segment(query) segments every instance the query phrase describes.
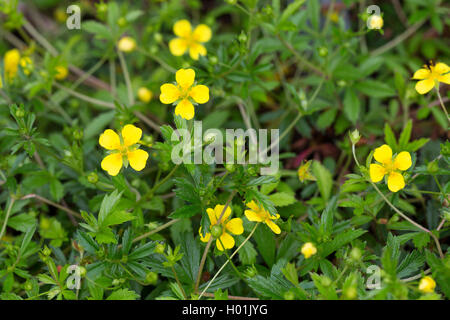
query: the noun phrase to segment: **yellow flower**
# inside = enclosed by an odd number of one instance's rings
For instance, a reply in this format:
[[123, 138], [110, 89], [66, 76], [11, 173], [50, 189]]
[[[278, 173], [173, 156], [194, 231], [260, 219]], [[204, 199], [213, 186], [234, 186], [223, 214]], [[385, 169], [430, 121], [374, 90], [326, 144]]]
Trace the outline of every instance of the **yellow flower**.
[[298, 168], [298, 176], [300, 181], [303, 182], [306, 180], [315, 181], [316, 179], [309, 171], [310, 166], [312, 162], [312, 160], [308, 160], [310, 161], [307, 161]]
[[178, 101], [175, 110], [175, 114], [180, 116], [185, 119], [190, 121], [194, 116], [194, 107], [189, 98], [192, 98], [196, 103], [203, 104], [209, 101], [209, 88], [204, 85], [194, 85], [195, 75], [195, 71], [192, 69], [181, 69], [176, 72], [176, 78], [177, 86], [168, 83], [164, 84], [160, 87], [161, 92], [160, 101], [165, 104], [170, 104]]
[[410, 168], [412, 164], [411, 156], [410, 156], [409, 152], [404, 151], [399, 153], [395, 158], [392, 158], [392, 149], [387, 145], [385, 144], [380, 147], [375, 149], [374, 154], [374, 159], [381, 164], [370, 164], [370, 177], [373, 182], [378, 182], [382, 180], [385, 175], [388, 175], [388, 187], [391, 192], [396, 192], [404, 188], [405, 184], [404, 178], [402, 174], [397, 171], [404, 171]]
[[201, 226], [199, 230], [200, 238], [202, 242], [208, 242], [214, 229], [219, 229], [219, 234], [216, 240], [216, 245], [219, 251], [223, 251], [225, 247], [225, 249], [229, 249], [233, 248], [235, 244], [235, 239], [229, 234], [239, 235], [243, 233], [243, 223], [242, 219], [238, 218], [234, 218], [229, 220], [231, 213], [231, 208], [228, 206], [225, 211], [219, 223], [218, 224], [218, 219], [219, 219], [225, 206], [217, 204], [214, 209], [210, 208], [207, 209], [207, 213], [210, 221], [210, 232], [206, 233], [203, 238]]
[[127, 52], [131, 52], [135, 50], [136, 46], [136, 42], [133, 38], [129, 37], [126, 36], [126, 37], [121, 38], [118, 43], [118, 48], [120, 51]]
[[425, 94], [431, 90], [432, 90], [434, 86], [438, 86], [440, 82], [450, 84], [450, 67], [444, 63], [438, 63], [434, 65], [430, 63], [430, 64], [424, 66], [423, 68], [416, 71], [413, 76], [413, 79], [418, 80], [422, 80], [417, 82], [415, 87], [416, 91], [420, 94]]
[[121, 132], [121, 138], [117, 133], [110, 129], [105, 130], [103, 134], [100, 135], [99, 140], [99, 144], [106, 149], [112, 151], [109, 155], [105, 157], [101, 163], [102, 169], [108, 172], [109, 175], [116, 176], [122, 168], [124, 159], [127, 167], [128, 162], [134, 170], [141, 171], [145, 166], [149, 155], [146, 151], [138, 149], [137, 143], [138, 144], [142, 135], [142, 130], [134, 125], [129, 124], [124, 126]]
[[150, 102], [153, 96], [153, 93], [148, 89], [144, 87], [142, 87], [138, 89], [138, 96], [139, 100], [145, 103], [146, 103]]
[[317, 253], [317, 249], [312, 242], [308, 242], [304, 244], [301, 249], [301, 253], [304, 255], [305, 259], [307, 259], [311, 257], [311, 256], [316, 254]]
[[421, 279], [418, 287], [420, 291], [424, 292], [425, 293], [432, 293], [434, 290], [436, 286], [436, 284], [432, 277], [428, 276], [426, 276]]
[[5, 77], [6, 81], [11, 81], [16, 75], [18, 71], [18, 68], [20, 60], [20, 54], [19, 50], [15, 49], [13, 49], [6, 52], [4, 58], [4, 65]]
[[173, 27], [174, 34], [179, 38], [172, 39], [169, 43], [169, 48], [172, 54], [176, 56], [180, 56], [184, 54], [189, 48], [189, 53], [192, 59], [198, 60], [199, 55], [205, 56], [207, 52], [206, 48], [201, 44], [209, 41], [211, 37], [211, 29], [207, 25], [203, 24], [198, 25], [192, 32], [192, 27], [189, 21], [185, 20], [180, 20], [175, 23]]
[[271, 214], [262, 207], [258, 206], [253, 200], [245, 205], [251, 209], [252, 210], [245, 210], [245, 215], [249, 221], [260, 222], [264, 222], [274, 233], [279, 234], [281, 233], [280, 227], [271, 220], [275, 220], [280, 218], [279, 214], [276, 214], [276, 216], [271, 215]]
[[369, 28], [372, 29], [380, 29], [383, 27], [384, 23], [384, 22], [383, 18], [379, 15], [373, 15], [369, 17]]
[[55, 79], [59, 80], [63, 80], [67, 77], [68, 73], [68, 69], [65, 66], [59, 65], [55, 67], [55, 69], [57, 73], [55, 75]]
[[33, 69], [33, 64], [32, 60], [28, 57], [22, 57], [19, 62], [25, 75], [29, 75]]

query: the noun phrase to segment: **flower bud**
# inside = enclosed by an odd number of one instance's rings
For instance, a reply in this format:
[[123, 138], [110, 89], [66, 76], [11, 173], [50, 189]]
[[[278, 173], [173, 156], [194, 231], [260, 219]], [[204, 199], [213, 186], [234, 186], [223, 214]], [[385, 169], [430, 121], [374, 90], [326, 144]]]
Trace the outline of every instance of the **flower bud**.
[[325, 47], [320, 47], [318, 50], [318, 52], [319, 56], [324, 57], [326, 57], [328, 54], [328, 49]]
[[144, 87], [142, 87], [138, 89], [138, 94], [137, 94], [140, 101], [146, 103], [150, 102], [153, 96], [153, 93], [148, 89]]
[[420, 280], [418, 288], [421, 291], [425, 293], [432, 293], [434, 290], [436, 286], [436, 283], [433, 278], [429, 276], [425, 276]]
[[94, 184], [98, 182], [99, 178], [96, 172], [92, 172], [88, 175], [87, 179], [90, 183]]
[[82, 140], [83, 138], [83, 130], [78, 128], [73, 130], [73, 136], [75, 140]]
[[349, 133], [349, 137], [351, 141], [352, 144], [355, 145], [358, 143], [361, 137], [358, 130], [356, 128], [355, 130]]
[[218, 238], [222, 235], [223, 231], [223, 230], [222, 226], [218, 225], [215, 225], [211, 227], [211, 234], [214, 238]]
[[161, 33], [157, 32], [154, 34], [154, 39], [157, 43], [161, 43], [163, 41], [163, 37], [162, 37]]
[[294, 300], [295, 298], [295, 294], [291, 291], [286, 291], [283, 296], [285, 300]]
[[149, 284], [153, 285], [157, 283], [158, 279], [158, 274], [154, 272], [148, 272], [146, 276], [146, 280], [145, 278], [147, 284]]
[[121, 38], [118, 43], [118, 49], [123, 52], [127, 52], [128, 53], [134, 51], [136, 48], [136, 41], [132, 38], [127, 36], [122, 38]]
[[435, 160], [436, 161], [429, 162], [427, 165], [427, 169], [428, 173], [433, 174], [437, 173], [439, 169], [439, 166], [437, 161]]
[[165, 243], [158, 243], [155, 248], [155, 252], [159, 254], [164, 254], [165, 250]]

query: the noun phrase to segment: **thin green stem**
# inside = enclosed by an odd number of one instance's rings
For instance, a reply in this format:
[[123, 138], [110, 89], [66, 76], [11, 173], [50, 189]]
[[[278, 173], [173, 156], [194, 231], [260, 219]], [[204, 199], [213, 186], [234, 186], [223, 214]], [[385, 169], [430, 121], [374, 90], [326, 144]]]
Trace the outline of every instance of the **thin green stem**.
[[137, 242], [154, 234], [169, 227], [170, 226], [181, 220], [179, 219], [174, 219], [164, 224], [159, 227], [155, 228], [155, 229], [141, 235], [137, 237], [132, 240], [133, 243]]
[[130, 77], [126, 63], [125, 59], [122, 52], [119, 50], [117, 50], [118, 55], [122, 69], [127, 89], [128, 97], [129, 107], [133, 106], [135, 102], [134, 97], [133, 91], [131, 83]]
[[[419, 224], [410, 218], [391, 203], [387, 198], [379, 189], [374, 182], [373, 183], [370, 179], [366, 179], [372, 186], [387, 204], [398, 214], [403, 218], [421, 230], [429, 234], [434, 240], [440, 256], [441, 258], [445, 258], [444, 257], [439, 241], [435, 235], [428, 229]], [[352, 150], [355, 161], [357, 163], [358, 167], [360, 167], [359, 163], [357, 160], [355, 152], [355, 146], [356, 145], [352, 144]]]
[[200, 300], [201, 298], [212, 284], [214, 281], [225, 267], [227, 265], [231, 258], [233, 258], [245, 244], [251, 238], [255, 231], [259, 223], [257, 223], [245, 240], [242, 243], [233, 253], [230, 257], [230, 259], [226, 261], [214, 276], [205, 288], [200, 295], [198, 299]]
[[5, 232], [8, 221], [13, 205], [15, 201], [15, 198], [11, 197], [10, 200], [11, 198], [9, 205], [7, 209], [5, 219], [2, 228], [0, 232], [0, 241], [3, 237], [4, 233]]
[[[206, 246], [201, 259], [197, 276], [196, 283], [194, 288], [194, 292], [197, 292], [200, 283], [201, 277], [208, 252], [213, 240], [213, 237], [211, 236]], [[217, 220], [216, 224], [220, 224], [222, 218], [227, 208], [228, 207], [237, 191], [233, 191], [230, 195], [222, 211], [220, 216]]]
[[188, 299], [188, 298], [184, 289], [179, 279], [175, 270], [174, 266], [172, 264], [171, 268], [174, 275], [176, 281], [181, 290], [183, 295], [186, 300]]
[[438, 97], [441, 107], [445, 114], [447, 118], [450, 124], [450, 118], [447, 110], [445, 106], [439, 90], [438, 86], [435, 86], [435, 87]]

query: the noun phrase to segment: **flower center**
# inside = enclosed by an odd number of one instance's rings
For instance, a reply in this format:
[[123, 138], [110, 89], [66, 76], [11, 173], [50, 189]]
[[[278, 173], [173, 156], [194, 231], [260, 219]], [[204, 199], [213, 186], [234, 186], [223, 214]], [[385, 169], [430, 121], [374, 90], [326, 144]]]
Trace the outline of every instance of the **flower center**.
[[388, 173], [390, 173], [394, 171], [395, 171], [394, 162], [391, 160], [387, 161], [389, 162], [384, 163], [384, 167]]

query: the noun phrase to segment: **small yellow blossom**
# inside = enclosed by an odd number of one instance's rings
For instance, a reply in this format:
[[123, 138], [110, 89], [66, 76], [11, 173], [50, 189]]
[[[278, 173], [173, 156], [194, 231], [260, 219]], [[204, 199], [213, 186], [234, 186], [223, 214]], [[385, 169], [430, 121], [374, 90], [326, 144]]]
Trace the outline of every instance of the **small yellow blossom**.
[[173, 27], [174, 34], [179, 38], [172, 39], [169, 43], [169, 48], [172, 54], [176, 56], [180, 56], [184, 54], [188, 49], [190, 55], [193, 60], [198, 60], [199, 55], [205, 56], [207, 52], [206, 48], [201, 44], [207, 42], [211, 39], [212, 32], [210, 28], [204, 24], [198, 25], [192, 32], [192, 27], [189, 21], [185, 20], [180, 20], [175, 23]]
[[304, 244], [301, 249], [301, 253], [304, 255], [305, 259], [307, 259], [311, 257], [311, 256], [316, 254], [317, 253], [317, 249], [312, 242], [308, 242]]
[[384, 23], [384, 22], [383, 18], [379, 15], [373, 15], [369, 17], [369, 29], [380, 29], [383, 27]]
[[150, 102], [153, 96], [153, 93], [148, 89], [144, 87], [142, 87], [138, 89], [138, 96], [139, 100], [145, 103], [146, 103]]
[[193, 118], [195, 113], [193, 105], [189, 98], [191, 98], [195, 102], [201, 104], [205, 103], [209, 101], [209, 88], [204, 85], [194, 85], [195, 75], [195, 71], [192, 69], [181, 69], [176, 72], [176, 79], [177, 85], [168, 83], [164, 84], [160, 87], [161, 92], [160, 97], [160, 101], [165, 104], [170, 104], [176, 102], [175, 114], [180, 116], [188, 121]]
[[55, 79], [59, 80], [63, 80], [67, 77], [68, 73], [68, 71], [67, 67], [60, 65], [59, 65], [55, 67], [55, 69], [57, 73], [55, 75]]
[[100, 135], [99, 140], [99, 144], [106, 149], [112, 151], [109, 155], [105, 157], [101, 163], [102, 169], [108, 172], [109, 175], [116, 176], [121, 169], [125, 160], [125, 167], [129, 163], [132, 168], [137, 171], [141, 171], [145, 166], [149, 156], [147, 152], [137, 148], [139, 148], [138, 144], [142, 136], [142, 130], [134, 125], [128, 124], [123, 127], [120, 138], [117, 133], [110, 129], [105, 130], [103, 134]]
[[210, 208], [207, 209], [207, 213], [210, 221], [210, 232], [206, 233], [203, 238], [201, 226], [199, 230], [200, 238], [202, 242], [209, 242], [213, 228], [219, 226], [221, 234], [217, 237], [216, 242], [217, 249], [223, 252], [224, 248], [229, 249], [233, 248], [235, 244], [235, 239], [229, 234], [239, 235], [243, 233], [243, 223], [242, 219], [238, 218], [229, 219], [231, 215], [231, 209], [228, 205], [219, 223], [218, 222], [219, 219], [225, 206], [217, 204], [214, 209]]
[[15, 49], [13, 49], [6, 52], [4, 58], [4, 62], [5, 80], [7, 81], [11, 81], [16, 75], [18, 71], [18, 68], [20, 60], [20, 54], [19, 50]]
[[413, 79], [418, 80], [415, 87], [416, 91], [420, 94], [425, 94], [431, 90], [436, 86], [437, 87], [439, 86], [439, 82], [450, 84], [450, 67], [444, 63], [436, 63], [435, 65], [431, 64], [425, 65], [414, 73]]
[[29, 75], [33, 69], [33, 64], [32, 60], [28, 57], [22, 57], [20, 60], [20, 66], [21, 66], [23, 71], [25, 75]]
[[399, 171], [404, 171], [410, 168], [412, 164], [411, 156], [409, 152], [403, 151], [393, 158], [392, 155], [392, 149], [387, 145], [385, 144], [380, 147], [375, 149], [374, 154], [374, 159], [381, 164], [370, 164], [370, 176], [371, 180], [375, 183], [381, 181], [386, 174], [388, 177], [388, 187], [391, 192], [396, 192], [404, 188], [405, 184], [404, 177]]
[[420, 280], [418, 288], [419, 288], [419, 290], [425, 293], [433, 293], [436, 286], [436, 284], [433, 278], [429, 276], [425, 276]]
[[263, 222], [275, 233], [280, 235], [281, 231], [278, 225], [273, 222], [272, 220], [276, 220], [280, 218], [279, 214], [276, 214], [276, 216], [272, 215], [262, 207], [258, 206], [253, 200], [246, 204], [251, 210], [245, 210], [245, 215], [249, 221], [259, 222]]
[[0, 89], [3, 88], [3, 85], [1, 73], [0, 74]]
[[118, 48], [120, 51], [127, 52], [131, 52], [135, 50], [136, 46], [136, 42], [133, 38], [129, 37], [126, 36], [121, 38], [118, 43]]
[[303, 182], [306, 180], [315, 181], [316, 179], [309, 171], [310, 166], [312, 162], [312, 160], [308, 160], [310, 161], [307, 161], [298, 168], [298, 176], [300, 181]]

